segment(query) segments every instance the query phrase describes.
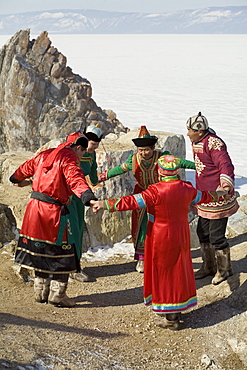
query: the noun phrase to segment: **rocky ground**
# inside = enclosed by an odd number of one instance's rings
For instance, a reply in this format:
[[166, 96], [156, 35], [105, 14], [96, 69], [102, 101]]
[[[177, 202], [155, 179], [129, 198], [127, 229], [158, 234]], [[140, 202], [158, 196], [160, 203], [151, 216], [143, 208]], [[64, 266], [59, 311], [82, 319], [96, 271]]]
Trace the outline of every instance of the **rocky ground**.
[[[68, 295], [76, 298], [77, 304], [75, 308], [57, 308], [51, 305], [34, 303], [33, 281], [25, 282], [16, 275], [13, 262], [12, 243], [3, 246], [0, 251], [0, 288], [1, 296], [0, 369], [38, 370], [117, 369], [182, 369], [186, 370], [199, 369], [243, 370], [247, 368], [247, 252], [247, 237], [245, 234], [230, 240], [232, 257], [235, 274], [226, 281], [217, 286], [210, 285], [210, 277], [197, 281], [199, 303], [196, 308], [182, 315], [183, 322], [180, 330], [175, 332], [155, 326], [153, 312], [145, 307], [142, 300], [142, 291], [143, 275], [136, 272], [134, 260], [127, 260], [119, 255], [106, 262], [84, 262], [85, 271], [95, 278], [95, 282], [81, 283], [74, 280], [69, 281]], [[193, 249], [192, 254], [195, 270], [199, 267], [201, 259], [199, 249]]]

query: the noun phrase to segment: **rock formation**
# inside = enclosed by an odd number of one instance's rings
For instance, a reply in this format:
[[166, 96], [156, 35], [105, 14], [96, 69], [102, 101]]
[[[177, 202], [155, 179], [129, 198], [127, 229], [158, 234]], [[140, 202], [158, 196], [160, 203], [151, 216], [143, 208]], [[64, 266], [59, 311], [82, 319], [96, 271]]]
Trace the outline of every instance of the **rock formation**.
[[43, 32], [34, 40], [30, 40], [30, 30], [21, 30], [14, 35], [6, 45], [0, 50], [0, 152], [28, 150], [34, 152], [48, 141], [57, 137], [66, 137], [68, 133], [81, 129], [91, 123], [100, 125], [105, 135], [111, 132], [128, 132], [117, 119], [114, 112], [100, 109], [92, 98], [92, 87], [88, 80], [72, 72], [71, 68], [66, 65], [66, 57], [51, 45], [47, 32]]

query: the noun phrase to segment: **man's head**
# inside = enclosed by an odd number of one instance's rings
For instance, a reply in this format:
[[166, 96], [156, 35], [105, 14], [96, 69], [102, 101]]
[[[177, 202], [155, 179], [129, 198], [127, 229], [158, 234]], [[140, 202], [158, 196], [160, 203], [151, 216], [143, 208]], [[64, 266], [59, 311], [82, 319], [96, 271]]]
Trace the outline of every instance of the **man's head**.
[[187, 136], [190, 138], [191, 142], [199, 142], [207, 133], [209, 129], [208, 122], [206, 118], [207, 117], [202, 116], [201, 112], [199, 112], [198, 115], [190, 117], [187, 121], [186, 124], [188, 132], [187, 131]]
[[71, 148], [72, 150], [80, 160], [83, 155], [84, 155], [88, 144], [88, 142], [87, 138], [82, 136], [83, 135], [79, 132], [75, 132], [75, 133], [68, 135], [65, 142], [61, 144], [50, 153], [45, 160], [43, 166], [45, 168], [48, 170], [51, 168], [58, 153], [63, 149], [67, 148]]
[[70, 146], [70, 147], [80, 160], [82, 157], [85, 153], [87, 149], [88, 143], [88, 141], [86, 137], [80, 137], [76, 140], [77, 141]]
[[139, 154], [142, 159], [147, 160], [151, 158], [152, 158], [154, 150], [155, 150], [155, 146], [153, 145], [154, 146], [149, 146], [137, 147], [137, 150]]

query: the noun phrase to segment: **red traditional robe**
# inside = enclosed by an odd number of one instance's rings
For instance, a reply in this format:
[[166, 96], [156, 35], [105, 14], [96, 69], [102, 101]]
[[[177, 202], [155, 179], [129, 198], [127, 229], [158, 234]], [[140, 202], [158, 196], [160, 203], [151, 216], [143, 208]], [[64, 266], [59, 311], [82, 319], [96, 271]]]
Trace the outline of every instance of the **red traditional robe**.
[[[32, 190], [45, 194], [59, 201], [63, 204], [66, 204], [70, 195], [74, 193], [79, 197], [87, 190], [91, 190], [87, 184], [83, 173], [79, 166], [79, 159], [70, 148], [65, 148], [58, 152], [51, 168], [47, 171], [42, 165], [47, 156], [51, 153], [53, 149], [46, 150], [35, 157], [27, 161], [18, 168], [14, 174], [15, 179], [20, 181], [34, 176]], [[60, 241], [57, 243], [58, 234], [60, 225], [61, 213], [61, 206], [40, 201], [36, 199], [30, 198], [26, 209], [20, 233], [20, 236], [27, 237], [32, 240], [37, 240], [46, 242], [52, 244], [62, 244]]]
[[[123, 163], [107, 171], [103, 178], [104, 180], [120, 175], [132, 170], [133, 175], [137, 181], [134, 188], [134, 194], [139, 193], [144, 190], [150, 185], [158, 182], [158, 159], [163, 155], [168, 155], [171, 153], [167, 151], [162, 152], [158, 150], [154, 150], [153, 155], [150, 159], [144, 160], [138, 152], [129, 155], [128, 159]], [[132, 237], [135, 249], [135, 254], [134, 258], [137, 260], [144, 260], [144, 246], [146, 235], [147, 215], [145, 209], [138, 209], [132, 211]], [[180, 159], [180, 167], [182, 168], [195, 169], [195, 163], [184, 159]]]
[[145, 246], [144, 283], [144, 303], [148, 305], [152, 304], [152, 310], [156, 313], [164, 313], [181, 312], [197, 304], [196, 287], [193, 270], [190, 249], [190, 231], [188, 221], [188, 215], [189, 207], [192, 202], [195, 204], [212, 200], [218, 198], [216, 192], [201, 192], [196, 190], [190, 183], [179, 180], [174, 181], [162, 182], [151, 185], [144, 191], [139, 194], [127, 196], [121, 198], [106, 201], [106, 205], [109, 211], [120, 211], [140, 209], [147, 207], [148, 219], [147, 232]]

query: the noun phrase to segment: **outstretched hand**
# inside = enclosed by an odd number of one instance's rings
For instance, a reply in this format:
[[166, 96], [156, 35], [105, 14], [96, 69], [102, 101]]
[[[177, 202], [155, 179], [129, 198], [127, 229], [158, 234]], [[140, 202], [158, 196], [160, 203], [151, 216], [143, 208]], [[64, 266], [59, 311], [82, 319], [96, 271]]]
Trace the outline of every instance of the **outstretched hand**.
[[97, 214], [99, 211], [100, 210], [104, 208], [103, 205], [103, 200], [91, 200], [90, 203], [90, 205], [94, 214]]

